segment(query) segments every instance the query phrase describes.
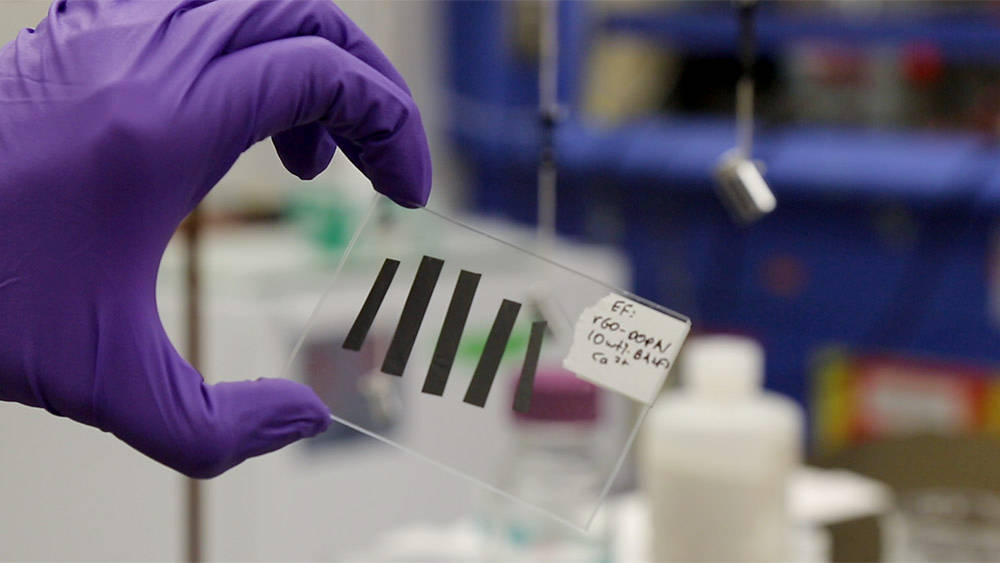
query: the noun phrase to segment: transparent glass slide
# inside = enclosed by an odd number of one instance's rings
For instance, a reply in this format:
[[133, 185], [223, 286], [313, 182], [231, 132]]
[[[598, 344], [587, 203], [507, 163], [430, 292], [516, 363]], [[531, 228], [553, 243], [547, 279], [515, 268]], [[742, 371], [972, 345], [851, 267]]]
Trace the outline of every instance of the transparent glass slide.
[[[658, 393], [691, 325], [686, 317], [470, 227], [430, 209], [403, 210], [377, 195], [335, 270], [333, 282], [313, 312], [286, 368], [286, 376], [304, 379], [327, 402], [336, 421], [428, 461], [577, 528], [587, 528], [612, 483], [648, 409]], [[531, 401], [535, 375], [553, 367], [570, 371], [599, 388], [601, 420], [595, 445], [597, 466], [582, 468], [601, 478], [573, 507], [526, 494], [510, 484], [508, 471], [514, 446], [511, 429], [518, 411], [545, 417]], [[546, 424], [518, 425], [522, 441], [526, 432], [548, 432]]]

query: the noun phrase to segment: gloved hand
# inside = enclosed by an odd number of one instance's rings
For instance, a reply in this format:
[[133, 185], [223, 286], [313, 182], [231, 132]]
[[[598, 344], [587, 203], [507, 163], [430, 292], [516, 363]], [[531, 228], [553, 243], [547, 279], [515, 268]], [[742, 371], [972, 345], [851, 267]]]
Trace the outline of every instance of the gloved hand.
[[250, 145], [271, 136], [285, 168], [303, 179], [311, 178], [326, 168], [337, 146], [367, 175], [376, 189], [406, 207], [425, 205], [430, 189], [429, 151], [418, 111], [401, 77], [375, 45], [329, 0], [222, 0], [124, 1], [58, 0], [36, 30], [24, 30], [0, 52], [0, 399], [36, 406], [110, 432], [147, 455], [191, 477], [212, 477], [243, 461], [326, 429], [330, 412], [307, 386], [276, 379], [210, 385], [174, 350], [160, 323], [155, 300], [155, 280], [162, 253], [178, 225]]

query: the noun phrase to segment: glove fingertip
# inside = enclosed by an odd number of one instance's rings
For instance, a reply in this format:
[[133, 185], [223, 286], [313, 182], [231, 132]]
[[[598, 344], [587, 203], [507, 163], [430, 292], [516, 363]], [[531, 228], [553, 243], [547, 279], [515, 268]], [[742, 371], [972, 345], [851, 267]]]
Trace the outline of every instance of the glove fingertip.
[[303, 437], [311, 437], [321, 433], [328, 429], [332, 422], [332, 414], [330, 410], [327, 406], [312, 390], [307, 388], [308, 392], [308, 396], [303, 403], [303, 411], [308, 413], [309, 428]]
[[273, 136], [272, 140], [279, 158], [286, 170], [302, 180], [311, 180], [324, 171], [329, 165], [336, 151], [337, 145], [323, 127], [318, 122], [307, 125], [297, 127]]
[[382, 154], [377, 167], [374, 167], [369, 176], [376, 191], [388, 197], [400, 206], [408, 208], [421, 208], [427, 205], [431, 192], [431, 164], [429, 156], [423, 155], [413, 155], [395, 151], [386, 154]]
[[235, 439], [236, 457], [242, 460], [274, 451], [301, 439], [314, 436], [326, 430], [331, 423], [331, 414], [329, 409], [310, 387], [297, 382], [280, 379], [259, 379], [251, 382], [223, 383], [214, 386], [224, 408], [220, 413], [227, 423]]
[[427, 198], [422, 198], [422, 200], [415, 202], [399, 197], [397, 193], [387, 190], [377, 189], [375, 190], [387, 196], [395, 203], [400, 206], [409, 209], [417, 209], [425, 207], [427, 204]]
[[256, 392], [268, 395], [268, 406], [271, 411], [267, 423], [277, 426], [302, 422], [307, 422], [323, 429], [329, 426], [331, 413], [329, 409], [310, 387], [291, 380], [262, 378], [253, 383], [260, 388]]

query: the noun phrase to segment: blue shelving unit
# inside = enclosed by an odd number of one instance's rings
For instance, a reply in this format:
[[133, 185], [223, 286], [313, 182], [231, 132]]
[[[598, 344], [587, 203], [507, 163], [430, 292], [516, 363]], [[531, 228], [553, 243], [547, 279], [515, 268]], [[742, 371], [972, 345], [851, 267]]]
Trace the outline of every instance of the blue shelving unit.
[[[620, 243], [630, 256], [636, 292], [693, 316], [695, 328], [747, 331], [762, 339], [768, 351], [768, 386], [806, 403], [808, 362], [819, 349], [836, 343], [862, 349], [1000, 362], [1000, 321], [989, 313], [1000, 273], [991, 270], [1000, 228], [1000, 148], [973, 135], [818, 128], [763, 129], [757, 138], [754, 152], [767, 164], [766, 176], [779, 198], [779, 210], [747, 230], [733, 226], [714, 195], [711, 174], [718, 157], [733, 145], [734, 133], [730, 120], [660, 119], [609, 128], [572, 118], [560, 128], [557, 140], [560, 168], [560, 230], [567, 235]], [[475, 175], [474, 200], [479, 209], [529, 223], [535, 219], [534, 169], [537, 153], [534, 68], [510, 51], [508, 10], [502, 2], [448, 3], [451, 35], [452, 135]], [[859, 42], [930, 42], [952, 57], [1000, 58], [1000, 26], [968, 18], [854, 21], [765, 13], [761, 19], [762, 48], [775, 50], [806, 37]], [[563, 2], [564, 39], [581, 49], [594, 30], [645, 34], [698, 52], [731, 49], [735, 42], [735, 18], [710, 11], [592, 20], [586, 3]], [[578, 61], [563, 68], [561, 93], [572, 108], [582, 71]]]
[[[795, 6], [784, 6], [784, 11], [765, 4], [757, 20], [758, 48], [765, 53], [775, 53], [797, 42], [818, 41], [858, 46], [923, 44], [935, 46], [948, 59], [956, 62], [1000, 60], [1000, 54], [996, 47], [1000, 42], [1000, 10], [983, 18], [981, 12], [974, 15], [951, 14], [947, 12], [912, 13], [902, 12], [890, 15], [865, 15], [814, 11], [795, 13]], [[728, 54], [736, 51], [737, 22], [730, 6], [717, 4], [708, 9], [659, 10], [649, 12], [612, 15], [600, 23], [604, 30], [613, 33], [625, 33], [663, 42], [677, 49], [705, 54]]]

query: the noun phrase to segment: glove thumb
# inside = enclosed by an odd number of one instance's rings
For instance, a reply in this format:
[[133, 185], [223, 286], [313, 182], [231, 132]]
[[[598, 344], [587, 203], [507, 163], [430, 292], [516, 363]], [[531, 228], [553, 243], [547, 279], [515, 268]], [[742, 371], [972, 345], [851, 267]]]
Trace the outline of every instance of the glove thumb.
[[309, 387], [296, 382], [280, 379], [260, 379], [253, 381], [227, 382], [204, 387], [211, 397], [208, 401], [216, 406], [216, 425], [230, 430], [230, 443], [221, 451], [228, 451], [229, 456], [208, 456], [215, 461], [200, 467], [193, 467], [184, 472], [197, 477], [211, 477], [221, 473], [249, 458], [276, 450], [300, 439], [310, 437], [323, 432], [331, 424], [330, 411]]

